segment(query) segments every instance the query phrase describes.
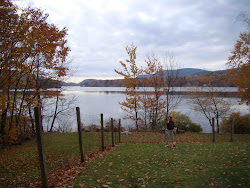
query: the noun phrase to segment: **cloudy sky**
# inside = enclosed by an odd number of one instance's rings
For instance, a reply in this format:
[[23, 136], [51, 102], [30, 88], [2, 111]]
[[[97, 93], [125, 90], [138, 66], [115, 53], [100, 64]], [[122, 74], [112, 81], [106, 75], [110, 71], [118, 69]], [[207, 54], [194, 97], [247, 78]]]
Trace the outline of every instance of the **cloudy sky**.
[[125, 50], [125, 46], [133, 44], [137, 47], [137, 61], [138, 66], [145, 66], [144, 60], [147, 55], [154, 53], [160, 60], [169, 52], [174, 54], [176, 60], [181, 68], [200, 68], [208, 70], [218, 70], [226, 68], [225, 64], [232, 49], [241, 32], [246, 30], [244, 24], [235, 20], [239, 13], [250, 10], [250, 0], [69, 0], [21, 0], [23, 5], [28, 4], [43, 9], [45, 13], [49, 13], [49, 21], [59, 26], [68, 28], [68, 44], [71, 50], [68, 60], [72, 61], [71, 66], [74, 73], [68, 81], [79, 82], [87, 78], [108, 79], [119, 78], [114, 69], [121, 70], [120, 60], [125, 61], [128, 57]]

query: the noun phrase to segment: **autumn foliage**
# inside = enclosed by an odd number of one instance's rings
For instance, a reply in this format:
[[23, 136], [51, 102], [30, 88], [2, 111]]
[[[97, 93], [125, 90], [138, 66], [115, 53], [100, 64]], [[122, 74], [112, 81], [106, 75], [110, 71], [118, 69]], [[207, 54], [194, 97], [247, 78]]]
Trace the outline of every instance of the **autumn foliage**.
[[238, 88], [241, 95], [242, 101], [242, 102], [246, 102], [248, 105], [250, 102], [250, 52], [250, 32], [240, 33], [240, 38], [235, 45], [227, 64], [229, 67], [228, 73], [233, 82]]
[[140, 119], [138, 116], [138, 112], [140, 108], [140, 101], [141, 99], [139, 95], [136, 91], [140, 88], [138, 86], [140, 81], [136, 78], [142, 73], [142, 70], [136, 66], [136, 51], [137, 47], [131, 45], [131, 47], [126, 46], [126, 51], [129, 57], [130, 58], [126, 60], [126, 63], [120, 61], [120, 63], [123, 69], [123, 71], [121, 71], [115, 70], [116, 73], [124, 77], [123, 85], [126, 89], [126, 98], [124, 102], [120, 102], [121, 106], [122, 109], [127, 112], [128, 115], [124, 118], [135, 120], [137, 130], [139, 129], [138, 126], [138, 122]]
[[20, 135], [24, 135], [34, 132], [33, 108], [38, 105], [43, 107], [43, 99], [58, 94], [47, 90], [53, 82], [53, 86], [58, 85], [61, 77], [65, 76], [68, 68], [65, 66], [66, 58], [70, 49], [67, 46], [67, 42], [66, 38], [67, 32], [66, 28], [61, 29], [47, 21], [48, 15], [43, 13], [40, 9], [30, 7], [22, 9], [14, 5], [10, 0], [0, 2], [0, 27], [1, 43], [0, 48], [1, 52], [0, 61], [0, 93], [1, 91], [0, 100], [1, 101], [0, 108], [0, 142], [16, 142]]
[[161, 96], [165, 94], [166, 88], [165, 90], [166, 85], [166, 81], [164, 75], [163, 67], [161, 63], [156, 57], [152, 56], [153, 57], [148, 57], [145, 61], [147, 65], [147, 66], [144, 72], [150, 77], [146, 77], [144, 81], [145, 81], [147, 87], [152, 87], [153, 91], [151, 95], [147, 95], [147, 96], [148, 97], [143, 99], [147, 101], [147, 107], [150, 125], [151, 129], [155, 130], [158, 124], [164, 117], [165, 113], [166, 101]]
[[[164, 118], [166, 113], [170, 113], [168, 105], [169, 101], [164, 99], [162, 95], [169, 94], [168, 81], [173, 79], [173, 76], [169, 77], [164, 74], [163, 66], [161, 62], [158, 58], [153, 55], [149, 56], [145, 59], [145, 68], [138, 68], [135, 61], [136, 59], [136, 51], [137, 47], [131, 45], [131, 47], [126, 47], [126, 51], [130, 58], [126, 60], [125, 64], [122, 60], [120, 63], [124, 71], [115, 70], [115, 72], [124, 77], [123, 85], [126, 89], [126, 98], [124, 102], [120, 102], [122, 109], [129, 114], [124, 118], [128, 118], [135, 121], [137, 130], [139, 130], [139, 125], [141, 129], [145, 129], [149, 128], [155, 130], [157, 126]], [[138, 78], [142, 74], [147, 75], [142, 78]], [[152, 88], [152, 91], [148, 92], [148, 88]]]
[[215, 118], [216, 130], [218, 134], [220, 130], [220, 124], [219, 120], [225, 116], [230, 112], [231, 107], [231, 103], [225, 99], [221, 97], [219, 97], [219, 93], [216, 89], [214, 81], [214, 75], [203, 75], [200, 80], [195, 86], [199, 85], [203, 85], [206, 83], [207, 88], [201, 87], [195, 87], [191, 89], [189, 93], [190, 95], [190, 99], [189, 99], [191, 107], [194, 111], [197, 111], [203, 113], [203, 114], [209, 122], [209, 123], [212, 127], [212, 119]]

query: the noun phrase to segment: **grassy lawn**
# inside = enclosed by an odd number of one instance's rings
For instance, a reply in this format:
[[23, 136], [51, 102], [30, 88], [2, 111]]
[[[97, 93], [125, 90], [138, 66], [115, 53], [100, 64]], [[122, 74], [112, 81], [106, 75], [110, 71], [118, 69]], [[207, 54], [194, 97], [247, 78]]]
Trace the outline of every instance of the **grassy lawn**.
[[[174, 149], [163, 147], [164, 137], [163, 133], [143, 133], [134, 133], [130, 136], [121, 136], [122, 144], [113, 151], [104, 155], [107, 157], [95, 160], [101, 165], [106, 163], [101, 160], [110, 160], [107, 167], [103, 168], [107, 170], [109, 169], [115, 172], [117, 178], [113, 180], [125, 185], [134, 185], [134, 180], [137, 183], [131, 176], [137, 177], [136, 172], [139, 168], [151, 169], [152, 171], [142, 171], [146, 174], [150, 181], [154, 178], [153, 169], [157, 165], [153, 161], [163, 164], [163, 167], [173, 168], [177, 165], [182, 166], [178, 163], [168, 163], [161, 160], [169, 160], [186, 161], [186, 165], [195, 164], [190, 161], [191, 151], [194, 151], [194, 156], [199, 157], [202, 155], [208, 156], [205, 149], [211, 147], [219, 154], [223, 157], [222, 148], [226, 158], [235, 151], [237, 156], [232, 156], [233, 158], [241, 160], [237, 166], [243, 164], [247, 167], [245, 158], [250, 158], [248, 151], [249, 149], [249, 135], [234, 135], [235, 143], [229, 143], [230, 135], [216, 135], [216, 144], [211, 144], [212, 138], [212, 134], [202, 134], [188, 133], [177, 135], [178, 148]], [[33, 139], [20, 145], [0, 150], [0, 187], [37, 187], [41, 181], [40, 178], [40, 169], [37, 150], [36, 139]], [[77, 133], [46, 133], [44, 136], [44, 146], [50, 186], [57, 186], [59, 182], [64, 183], [69, 179], [77, 175], [78, 171], [74, 168], [85, 166], [80, 163], [79, 145]], [[96, 155], [91, 155], [101, 148], [101, 142], [100, 133], [87, 133], [83, 132], [83, 141], [85, 156], [87, 158]], [[102, 170], [96, 169], [96, 177], [91, 174], [92, 170], [91, 165], [97, 166], [96, 162], [87, 164], [86, 173], [80, 176], [88, 175], [90, 179], [96, 179], [95, 186], [104, 184], [104, 182], [97, 183], [102, 177], [97, 178], [98, 173], [103, 174]], [[127, 165], [131, 170], [127, 171], [129, 179], [119, 177], [124, 173], [110, 168], [116, 167], [118, 169], [126, 169]], [[232, 171], [226, 166], [227, 162], [223, 163], [225, 167], [218, 164], [218, 168], [222, 167], [226, 170], [224, 175], [227, 177], [229, 173], [235, 173], [240, 171]], [[105, 133], [105, 145], [111, 145], [110, 133]], [[85, 180], [80, 178], [76, 184], [78, 186], [82, 185]], [[144, 164], [146, 160], [152, 167], [144, 167], [140, 162]], [[192, 167], [185, 167], [184, 172], [192, 175], [192, 171], [185, 170]], [[174, 182], [172, 180], [163, 178], [165, 183]], [[220, 157], [210, 157], [209, 160], [216, 160]], [[115, 182], [111, 181], [110, 187], [115, 187]], [[194, 160], [196, 160], [198, 165], [204, 158]], [[235, 163], [231, 161], [232, 164], [228, 163], [231, 168]], [[159, 174], [164, 172], [156, 168]], [[205, 160], [202, 164], [210, 164]], [[169, 174], [161, 174], [169, 178]], [[135, 175], [130, 175], [133, 174], [133, 169], [135, 169]], [[248, 178], [244, 177], [243, 183]], [[169, 170], [164, 173], [171, 173]], [[133, 158], [138, 161], [133, 162]], [[119, 138], [116, 134], [116, 140]], [[115, 159], [112, 164], [112, 158]], [[140, 166], [133, 166], [137, 164]], [[152, 157], [150, 154], [154, 154]]]
[[74, 184], [74, 187], [177, 187], [182, 187], [186, 186], [191, 187], [236, 187], [240, 186], [245, 187], [249, 187], [249, 158], [250, 156], [249, 143], [245, 142], [241, 143], [219, 143], [211, 144], [209, 143], [179, 144], [177, 148], [165, 148], [163, 144], [122, 144], [113, 151], [110, 152], [86, 166], [85, 172], [79, 175]]
[[[36, 139], [35, 138], [19, 146], [13, 146], [6, 149], [0, 150], [0, 187], [8, 187], [23, 186], [21, 187], [32, 186], [30, 187], [38, 186], [34, 183], [41, 181], [40, 174], [39, 158], [38, 156]], [[67, 170], [80, 163], [80, 157], [78, 137], [77, 133], [48, 133], [44, 135], [44, 147], [46, 159], [48, 173], [49, 179], [49, 184], [53, 185], [57, 183], [61, 180]], [[83, 132], [83, 140], [84, 154], [88, 155], [100, 149], [101, 147], [101, 140], [100, 133], [95, 133]], [[105, 144], [106, 146], [111, 144], [111, 138], [110, 133], [105, 133]]]
[[[132, 134], [134, 135], [128, 136], [122, 136], [122, 137], [121, 141], [127, 143], [164, 143], [164, 135], [163, 133], [153, 132], [136, 132]], [[212, 143], [212, 134], [208, 133], [197, 133], [187, 132], [184, 134], [177, 134], [177, 142], [180, 143]], [[233, 137], [235, 142], [250, 142], [250, 135], [246, 134], [235, 134]], [[230, 140], [230, 135], [228, 134], [217, 134], [216, 133], [215, 138], [216, 143], [229, 142]]]

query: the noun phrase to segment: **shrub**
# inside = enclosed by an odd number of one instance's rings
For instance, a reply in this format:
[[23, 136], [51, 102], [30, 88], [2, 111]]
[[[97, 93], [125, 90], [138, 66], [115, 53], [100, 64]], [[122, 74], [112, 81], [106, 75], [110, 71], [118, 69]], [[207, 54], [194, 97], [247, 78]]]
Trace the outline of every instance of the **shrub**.
[[175, 123], [176, 127], [180, 130], [183, 130], [188, 131], [188, 127], [192, 122], [189, 117], [185, 115], [180, 113], [181, 112], [177, 112], [176, 115], [175, 119]]
[[99, 125], [93, 124], [91, 125], [86, 127], [88, 132], [100, 132], [101, 129]]
[[238, 113], [232, 113], [229, 118], [224, 118], [221, 123], [220, 126], [220, 131], [226, 133], [230, 133], [231, 131], [231, 124], [230, 122], [233, 117], [234, 121], [234, 133], [237, 134], [250, 134], [250, 114], [242, 115], [240, 115], [240, 112], [236, 112]]
[[[202, 129], [200, 125], [193, 122], [192, 122], [188, 116], [179, 112], [173, 114], [176, 116], [174, 117], [173, 120], [175, 122], [175, 126], [179, 129], [177, 130], [181, 130], [193, 132], [202, 132]], [[161, 121], [158, 125], [157, 130], [162, 131], [166, 130], [165, 129], [165, 124], [166, 124], [165, 120], [163, 121]]]
[[16, 142], [18, 138], [18, 132], [16, 128], [12, 128], [11, 130], [6, 130], [8, 129], [5, 130], [6, 134], [2, 135], [1, 133], [0, 137], [0, 143], [6, 144], [7, 143], [12, 144]]
[[193, 132], [202, 132], [202, 130], [201, 126], [191, 121], [189, 117], [184, 114], [183, 114], [179, 112], [177, 112], [176, 115], [175, 119], [175, 123], [176, 127], [180, 130], [183, 130]]
[[192, 122], [193, 123], [189, 124], [188, 130], [191, 132], [202, 132], [202, 130], [201, 126], [197, 124]]
[[[118, 120], [114, 119], [113, 120], [113, 124], [114, 132], [118, 132], [119, 122]], [[111, 120], [110, 120], [106, 122], [106, 126], [104, 128], [105, 133], [106, 132], [110, 132], [111, 130]]]

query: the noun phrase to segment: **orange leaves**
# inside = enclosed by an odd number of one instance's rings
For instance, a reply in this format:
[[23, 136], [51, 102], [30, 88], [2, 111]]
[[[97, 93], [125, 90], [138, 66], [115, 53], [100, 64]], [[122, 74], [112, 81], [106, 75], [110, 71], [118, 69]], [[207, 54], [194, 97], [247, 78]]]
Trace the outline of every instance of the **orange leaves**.
[[7, 129], [5, 130], [6, 134], [4, 135], [0, 135], [0, 143], [14, 143], [16, 142], [18, 138], [17, 139], [18, 133], [16, 128], [13, 128], [9, 130]]
[[129, 55], [129, 59], [126, 59], [126, 63], [120, 61], [121, 66], [123, 67], [123, 71], [121, 71], [115, 70], [116, 73], [124, 77], [123, 85], [126, 89], [126, 94], [127, 96], [124, 102], [120, 103], [122, 107], [122, 109], [128, 113], [129, 115], [126, 117], [135, 120], [137, 129], [138, 131], [138, 125], [137, 121], [138, 119], [137, 114], [139, 109], [140, 109], [139, 105], [140, 97], [136, 92], [138, 88], [139, 82], [140, 81], [136, 78], [142, 73], [141, 69], [137, 67], [135, 60], [136, 60], [136, 48], [133, 44], [129, 47], [128, 45], [126, 48], [127, 54]]
[[164, 115], [166, 103], [161, 97], [161, 96], [165, 94], [164, 88], [165, 88], [166, 83], [165, 83], [163, 67], [160, 61], [154, 56], [150, 57], [149, 55], [145, 61], [147, 65], [147, 68], [143, 71], [149, 76], [145, 78], [144, 79], [146, 88], [147, 87], [153, 87], [153, 90], [152, 95], [148, 95], [143, 99], [147, 101], [144, 105], [145, 110], [148, 110], [149, 116], [149, 120], [151, 123], [151, 128], [154, 129], [158, 123], [162, 118]]
[[[26, 112], [26, 117], [29, 110], [31, 120], [32, 118], [31, 109], [38, 103], [42, 106], [42, 100], [40, 96], [42, 94], [41, 89], [45, 90], [52, 85], [59, 87], [59, 78], [60, 78], [66, 75], [68, 69], [65, 63], [67, 54], [71, 50], [67, 46], [67, 42], [66, 38], [67, 32], [66, 28], [61, 29], [54, 24], [49, 23], [47, 22], [48, 14], [44, 14], [42, 10], [35, 8], [19, 8], [18, 6], [14, 6], [10, 1], [1, 2], [0, 36], [1, 40], [0, 51], [1, 55], [0, 60], [0, 91], [2, 89], [0, 109], [0, 116], [6, 118], [1, 120], [1, 133], [5, 126], [12, 128], [12, 124], [18, 127], [19, 120], [18, 118]], [[6, 119], [11, 119], [9, 127], [8, 125]], [[15, 88], [14, 93], [10, 90]], [[17, 89], [24, 89], [21, 91], [17, 91]], [[32, 89], [28, 93], [27, 89]], [[42, 93], [45, 95], [51, 93]]]
[[250, 34], [249, 32], [247, 33], [242, 33], [240, 34], [240, 38], [235, 45], [234, 50], [232, 52], [232, 56], [229, 57], [229, 60], [227, 64], [230, 66], [228, 67], [237, 68], [241, 68], [241, 65], [249, 63], [249, 61], [250, 55], [249, 57], [250, 50], [249, 45], [250, 47]]
[[60, 29], [53, 24], [47, 23], [48, 15], [43, 13], [40, 9], [32, 8], [23, 9], [16, 7], [8, 1], [4, 3], [2, 9], [9, 13], [2, 15], [1, 24], [1, 40], [4, 45], [0, 47], [1, 53], [6, 55], [1, 56], [1, 64], [0, 73], [2, 78], [6, 78], [0, 81], [3, 82], [8, 82], [9, 79], [18, 79], [15, 76], [20, 73], [20, 77], [27, 77], [31, 73], [39, 72], [33, 69], [40, 67], [45, 72], [48, 70], [57, 70], [55, 73], [60, 77], [66, 75], [65, 71], [68, 69], [61, 64], [65, 61], [70, 49], [66, 45], [67, 41], [65, 38], [67, 34], [67, 28]]
[[249, 93], [250, 89], [249, 87], [250, 83], [250, 32], [245, 32], [247, 33], [242, 33], [240, 34], [240, 38], [237, 42], [234, 47], [234, 49], [231, 53], [233, 54], [229, 57], [228, 63], [227, 64], [230, 69], [228, 71], [228, 76], [230, 76], [233, 82], [239, 89], [240, 95], [241, 93], [242, 102], [246, 102], [248, 105], [250, 101], [250, 97]]
[[[138, 68], [135, 62], [136, 58], [136, 49], [138, 48], [132, 45], [130, 47], [126, 47], [127, 54], [129, 55], [129, 59], [127, 59], [125, 63], [120, 61], [121, 66], [123, 67], [123, 71], [114, 70], [116, 73], [124, 77], [123, 85], [126, 89], [126, 98], [124, 102], [120, 103], [123, 110], [129, 113], [128, 117], [136, 121], [137, 129], [138, 127], [137, 120], [142, 120], [140, 123], [147, 127], [147, 121], [151, 122], [151, 128], [154, 129], [159, 121], [162, 119], [165, 110], [166, 102], [160, 97], [165, 94], [165, 92], [166, 80], [165, 82], [163, 67], [160, 61], [156, 57], [152, 56], [151, 58], [149, 55], [145, 61], [147, 67], [144, 69]], [[153, 91], [151, 93], [147, 93], [147, 87], [153, 87]], [[138, 77], [143, 73], [147, 75], [139, 79]], [[138, 93], [139, 85], [143, 90], [142, 92]]]

